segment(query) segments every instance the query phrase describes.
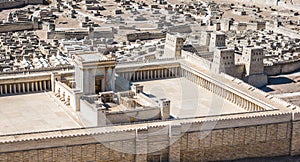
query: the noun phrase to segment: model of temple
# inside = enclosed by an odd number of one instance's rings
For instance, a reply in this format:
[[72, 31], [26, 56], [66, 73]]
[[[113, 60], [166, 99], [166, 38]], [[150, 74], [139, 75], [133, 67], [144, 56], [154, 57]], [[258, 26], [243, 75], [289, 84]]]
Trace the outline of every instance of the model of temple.
[[299, 160], [300, 150], [300, 90], [299, 86], [300, 52], [300, 0], [270, 0], [266, 1], [252, 0], [239, 1], [207, 0], [79, 0], [0, 0], [0, 161], [175, 161], [218, 161], [231, 160], [278, 161]]

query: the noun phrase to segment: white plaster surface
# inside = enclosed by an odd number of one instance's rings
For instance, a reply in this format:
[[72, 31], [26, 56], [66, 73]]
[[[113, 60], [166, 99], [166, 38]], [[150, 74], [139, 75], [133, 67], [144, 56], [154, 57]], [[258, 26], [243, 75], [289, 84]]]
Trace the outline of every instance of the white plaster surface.
[[149, 94], [155, 96], [158, 98], [166, 98], [171, 100], [171, 115], [177, 118], [195, 117], [204, 116], [216, 115], [236, 113], [247, 112], [247, 111], [239, 107], [208, 91], [185, 78], [172, 78], [174, 79], [152, 80], [153, 81], [134, 82], [144, 85], [144, 93]]
[[33, 94], [28, 94], [9, 96], [1, 96], [0, 99], [0, 135], [9, 134], [23, 133], [40, 131], [53, 130], [72, 128], [76, 128], [80, 127], [64, 110], [64, 109], [60, 107], [45, 93], [35, 93]]

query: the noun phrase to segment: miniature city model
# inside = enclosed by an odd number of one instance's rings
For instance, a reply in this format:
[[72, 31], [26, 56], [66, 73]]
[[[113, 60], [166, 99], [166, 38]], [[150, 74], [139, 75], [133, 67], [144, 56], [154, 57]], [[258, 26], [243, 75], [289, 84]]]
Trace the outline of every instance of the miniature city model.
[[273, 0], [264, 1], [256, 0], [246, 0], [242, 2], [235, 0], [186, 0], [117, 0], [113, 1], [79, 0], [0, 0], [0, 161], [181, 161], [201, 161], [252, 160], [298, 160], [300, 153], [300, 90], [299, 86], [300, 54], [300, 0]]

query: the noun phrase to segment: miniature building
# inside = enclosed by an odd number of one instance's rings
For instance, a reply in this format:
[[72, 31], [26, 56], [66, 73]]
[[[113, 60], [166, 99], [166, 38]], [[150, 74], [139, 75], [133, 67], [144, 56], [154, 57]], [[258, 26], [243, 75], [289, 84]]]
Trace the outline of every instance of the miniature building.
[[216, 47], [223, 47], [227, 46], [225, 44], [225, 38], [226, 38], [224, 33], [220, 32], [212, 32], [211, 34], [209, 46], [209, 51], [213, 52]]
[[266, 85], [268, 81], [267, 82], [267, 77], [264, 73], [264, 68], [263, 59], [264, 57], [263, 48], [259, 47], [245, 47], [243, 50], [242, 59], [245, 64], [246, 76], [246, 81], [250, 84], [259, 87]]
[[164, 52], [164, 57], [169, 58], [180, 57], [181, 55], [181, 49], [183, 46], [183, 44], [185, 40], [183, 37], [175, 35], [167, 34], [166, 38], [166, 42]]
[[94, 94], [98, 94], [99, 92], [110, 91], [114, 91], [115, 85], [114, 81], [115, 79], [115, 61], [116, 60], [107, 58], [106, 56], [94, 53], [90, 54], [84, 53], [79, 54], [75, 55], [75, 74], [76, 88], [82, 91], [84, 95]]
[[229, 74], [233, 73], [235, 65], [234, 58], [234, 49], [220, 48], [216, 48], [214, 52], [214, 56], [212, 66], [212, 71], [216, 73], [219, 73], [223, 72]]
[[[289, 97], [285, 101], [270, 93], [264, 92], [257, 88], [265, 85], [268, 81], [267, 75], [275, 75], [300, 69], [300, 47], [299, 32], [293, 29], [297, 25], [297, 20], [291, 20], [287, 13], [265, 22], [253, 4], [264, 3], [260, 0], [251, 0], [251, 6], [244, 10], [237, 9], [235, 12], [247, 20], [250, 16], [259, 20], [239, 23], [237, 14], [234, 19], [224, 20], [227, 15], [221, 9], [225, 8], [231, 10], [238, 6], [213, 2], [196, 2], [173, 5], [165, 0], [155, 0], [151, 2], [136, 2], [132, 0], [99, 1], [93, 0], [85, 0], [65, 1], [59, 0], [45, 9], [35, 8], [21, 9], [10, 13], [7, 18], [8, 22], [0, 23], [0, 53], [0, 160], [7, 161], [151, 161], [216, 161], [275, 156], [300, 156], [300, 107], [292, 104]], [[11, 6], [40, 3], [42, 0], [0, 0], [0, 9]], [[59, 19], [77, 18], [69, 24], [78, 22], [80, 27], [65, 28], [55, 20], [55, 12], [59, 12]], [[52, 40], [44, 40], [43, 33], [22, 31], [41, 29], [41, 23], [48, 28], [47, 38]], [[78, 8], [95, 10], [110, 9], [118, 4], [122, 9], [106, 12], [86, 12]], [[267, 4], [281, 5], [286, 1], [268, 0]], [[289, 2], [291, 7], [296, 7], [297, 1]], [[124, 15], [115, 15], [123, 11]], [[184, 35], [178, 35], [169, 33], [179, 33]], [[96, 23], [101, 21], [101, 27]], [[201, 36], [199, 31], [205, 31]], [[300, 81], [296, 76], [294, 81]], [[118, 34], [115, 40], [114, 34]]]

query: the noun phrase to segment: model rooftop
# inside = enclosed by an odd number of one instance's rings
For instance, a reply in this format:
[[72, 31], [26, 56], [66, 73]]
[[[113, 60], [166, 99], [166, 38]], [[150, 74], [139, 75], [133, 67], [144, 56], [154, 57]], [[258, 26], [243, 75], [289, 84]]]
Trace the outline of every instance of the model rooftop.
[[85, 63], [92, 62], [98, 62], [105, 61], [114, 60], [114, 58], [110, 57], [107, 56], [97, 52], [81, 52], [83, 53], [79, 53], [75, 54], [77, 60], [83, 62], [83, 63], [87, 62]]

